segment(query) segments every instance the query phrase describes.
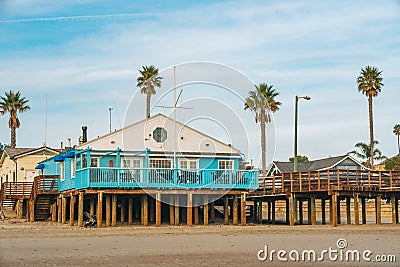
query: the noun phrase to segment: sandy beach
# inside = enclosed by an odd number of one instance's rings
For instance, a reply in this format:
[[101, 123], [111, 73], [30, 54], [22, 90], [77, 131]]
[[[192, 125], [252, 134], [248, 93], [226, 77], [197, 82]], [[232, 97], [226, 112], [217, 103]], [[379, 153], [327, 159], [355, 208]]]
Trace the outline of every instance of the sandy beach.
[[[336, 228], [326, 225], [311, 226], [305, 225], [291, 227], [284, 225], [249, 225], [245, 227], [228, 225], [192, 226], [176, 226], [146, 227], [135, 225], [127, 225], [97, 229], [93, 228], [83, 228], [50, 222], [40, 222], [28, 223], [22, 220], [7, 217], [5, 221], [0, 221], [0, 266], [141, 266], [286, 266], [290, 265], [303, 266], [339, 266], [399, 266], [395, 262], [387, 263], [379, 263], [373, 260], [376, 255], [395, 255], [396, 259], [400, 260], [399, 246], [400, 236], [400, 227], [387, 224], [378, 226], [373, 224], [360, 226], [348, 225], [341, 225]], [[337, 243], [338, 239], [345, 239], [347, 246], [344, 250], [372, 251], [371, 262], [365, 260], [346, 262], [344, 257], [340, 261], [340, 253], [335, 261], [329, 259], [327, 253], [323, 261], [318, 261], [321, 250], [330, 248], [340, 251]], [[317, 262], [295, 261], [288, 259], [288, 252], [295, 249], [301, 254], [303, 250], [315, 250], [317, 254]], [[271, 262], [269, 258], [264, 261], [258, 260], [257, 253], [266, 247], [270, 250], [285, 250], [287, 262], [280, 261], [275, 253]]]

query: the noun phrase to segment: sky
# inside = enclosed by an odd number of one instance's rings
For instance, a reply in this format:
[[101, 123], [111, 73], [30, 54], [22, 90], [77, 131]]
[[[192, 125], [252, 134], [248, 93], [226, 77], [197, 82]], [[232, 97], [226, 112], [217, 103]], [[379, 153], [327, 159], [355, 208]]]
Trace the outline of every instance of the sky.
[[[344, 154], [352, 150], [357, 142], [369, 142], [369, 131], [367, 98], [357, 90], [356, 80], [362, 68], [368, 65], [377, 66], [382, 72], [384, 86], [381, 93], [374, 100], [374, 135], [384, 155], [391, 157], [397, 153], [397, 142], [392, 128], [400, 122], [399, 88], [400, 82], [400, 1], [157, 1], [111, 1], [81, 0], [61, 1], [39, 0], [2, 0], [0, 6], [0, 94], [10, 90], [17, 90], [28, 99], [31, 110], [19, 115], [21, 126], [17, 131], [17, 147], [37, 147], [42, 145], [45, 138], [48, 146], [58, 148], [60, 143], [76, 145], [83, 125], [87, 125], [89, 140], [109, 132], [109, 107], [111, 111], [113, 131], [127, 124], [126, 116], [133, 99], [139, 104], [133, 113], [128, 113], [131, 120], [142, 120], [145, 115], [145, 96], [137, 92], [136, 81], [139, 69], [144, 65], [155, 65], [164, 74], [174, 65], [179, 66], [184, 63], [207, 62], [223, 65], [242, 74], [255, 84], [264, 83], [272, 84], [280, 94], [278, 99], [282, 104], [281, 109], [273, 115], [273, 121], [268, 130], [268, 161], [277, 160], [285, 161], [293, 155], [294, 109], [295, 96], [310, 95], [311, 101], [299, 100], [298, 153], [313, 159]], [[246, 138], [256, 140], [256, 145], [250, 144], [249, 158], [259, 163], [259, 130], [252, 119], [253, 126], [237, 125], [247, 130]], [[214, 85], [196, 83], [190, 91], [185, 89], [182, 99], [208, 98]], [[1, 116], [0, 121], [0, 143], [10, 143], [8, 116]], [[249, 112], [225, 99], [223, 92], [214, 96], [220, 106], [226, 102], [230, 112], [237, 114]], [[224, 131], [198, 124], [200, 130], [227, 143]], [[197, 101], [193, 106], [216, 114], [221, 113], [217, 108]], [[154, 107], [151, 114], [172, 112]], [[173, 105], [172, 93], [164, 102]], [[242, 88], [241, 96], [253, 88]], [[153, 105], [160, 96], [156, 94], [153, 98]], [[48, 119], [46, 132], [46, 97]], [[235, 136], [235, 130], [230, 130], [229, 136]], [[221, 74], [220, 80], [229, 78]], [[232, 123], [226, 118], [224, 124]], [[235, 146], [241, 149], [240, 141]]]

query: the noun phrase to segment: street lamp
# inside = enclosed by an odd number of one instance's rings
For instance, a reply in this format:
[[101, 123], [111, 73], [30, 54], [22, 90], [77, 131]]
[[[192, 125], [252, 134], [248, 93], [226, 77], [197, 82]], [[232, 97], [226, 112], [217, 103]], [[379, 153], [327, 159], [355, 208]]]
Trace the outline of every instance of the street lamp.
[[307, 101], [311, 100], [311, 97], [307, 96], [296, 96], [295, 99], [295, 129], [294, 136], [295, 134], [294, 141], [294, 172], [296, 172], [298, 171], [298, 167], [297, 150], [297, 133], [298, 115], [298, 100], [302, 98], [302, 99], [309, 100]]

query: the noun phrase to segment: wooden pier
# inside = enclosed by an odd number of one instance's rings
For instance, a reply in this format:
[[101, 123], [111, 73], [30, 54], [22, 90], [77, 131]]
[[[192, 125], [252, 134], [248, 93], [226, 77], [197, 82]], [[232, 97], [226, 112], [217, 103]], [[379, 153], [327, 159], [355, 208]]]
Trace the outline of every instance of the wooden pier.
[[303, 223], [303, 205], [307, 202], [308, 224], [317, 225], [316, 207], [317, 199], [321, 206], [321, 224], [327, 223], [326, 212], [326, 203], [329, 203], [329, 223], [334, 226], [342, 223], [341, 218], [341, 203], [345, 201], [346, 205], [346, 223], [351, 225], [353, 216], [355, 225], [360, 225], [360, 205], [361, 207], [361, 224], [367, 224], [367, 216], [366, 201], [371, 199], [375, 202], [375, 207], [374, 211], [376, 224], [382, 224], [382, 219], [381, 212], [383, 200], [390, 201], [392, 209], [392, 224], [399, 224], [399, 219], [398, 204], [400, 196], [400, 171], [375, 171], [343, 170], [337, 169], [333, 170], [289, 173], [284, 173], [270, 177], [261, 178], [259, 189], [246, 199], [253, 201], [252, 217], [255, 222], [262, 222], [262, 215], [263, 203], [267, 201], [268, 213], [268, 220], [275, 225], [275, 207], [276, 201], [285, 201], [286, 218], [285, 219], [286, 223], [292, 226]]

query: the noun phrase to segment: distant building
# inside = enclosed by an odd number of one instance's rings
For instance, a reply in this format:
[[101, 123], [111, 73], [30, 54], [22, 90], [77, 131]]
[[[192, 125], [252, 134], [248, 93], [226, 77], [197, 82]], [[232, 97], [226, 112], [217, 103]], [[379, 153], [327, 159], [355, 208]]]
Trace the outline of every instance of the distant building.
[[39, 162], [43, 161], [56, 155], [60, 152], [57, 150], [46, 147], [34, 148], [11, 148], [7, 147], [3, 152], [0, 159], [0, 178], [1, 184], [4, 182], [32, 182], [34, 178], [38, 174], [38, 170], [35, 168]]
[[[350, 155], [343, 155], [341, 156], [329, 157], [327, 158], [309, 161], [310, 162], [298, 162], [298, 172], [319, 171], [335, 169], [361, 170], [370, 170], [364, 166], [358, 161]], [[288, 173], [293, 172], [294, 168], [294, 162], [286, 162], [274, 161], [271, 165], [267, 173], [267, 176], [271, 176], [283, 173]]]

